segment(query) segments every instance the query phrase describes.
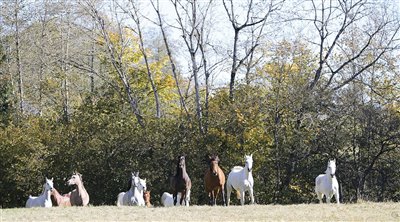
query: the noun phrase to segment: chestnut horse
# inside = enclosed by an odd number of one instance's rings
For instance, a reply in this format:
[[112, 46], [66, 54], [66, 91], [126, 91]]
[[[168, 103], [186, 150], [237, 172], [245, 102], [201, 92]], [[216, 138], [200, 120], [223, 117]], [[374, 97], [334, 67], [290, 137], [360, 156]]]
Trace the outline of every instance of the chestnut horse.
[[70, 198], [69, 194], [67, 194], [61, 195], [54, 187], [51, 192], [52, 200], [54, 206], [68, 207], [71, 206]]
[[186, 171], [185, 156], [182, 155], [178, 157], [178, 158], [176, 170], [176, 174], [170, 178], [170, 183], [173, 193], [174, 206], [177, 202], [177, 193], [181, 193], [180, 205], [183, 205], [182, 202], [185, 201], [185, 205], [189, 207], [190, 196], [191, 184], [192, 186], [191, 181]]
[[225, 179], [225, 175], [221, 168], [220, 168], [218, 164], [220, 160], [219, 159], [217, 155], [213, 155], [209, 157], [209, 167], [206, 171], [204, 178], [205, 184], [205, 191], [207, 192], [210, 199], [210, 204], [212, 205], [216, 205], [218, 195], [220, 191], [222, 192], [223, 204], [225, 207], [225, 194], [224, 189]]

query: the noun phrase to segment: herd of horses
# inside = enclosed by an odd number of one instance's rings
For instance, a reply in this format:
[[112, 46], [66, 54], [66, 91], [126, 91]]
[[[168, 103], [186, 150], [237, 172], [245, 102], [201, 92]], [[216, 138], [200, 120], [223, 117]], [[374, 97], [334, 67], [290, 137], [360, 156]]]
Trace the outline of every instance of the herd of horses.
[[[245, 191], [249, 193], [251, 205], [255, 203], [254, 196], [254, 180], [252, 175], [253, 163], [253, 159], [252, 155], [245, 155], [245, 166], [236, 166], [232, 168], [226, 180], [223, 170], [219, 167], [219, 157], [216, 155], [209, 156], [209, 167], [204, 174], [205, 190], [209, 196], [210, 205], [216, 205], [219, 193], [222, 194], [223, 205], [229, 206], [231, 193], [234, 189], [242, 206], [245, 202]], [[62, 195], [54, 188], [53, 179], [46, 178], [41, 195], [36, 197], [30, 195], [26, 203], [26, 207], [79, 206], [87, 206], [89, 202], [89, 195], [83, 184], [82, 175], [75, 171], [68, 181], [68, 185], [77, 187], [74, 190], [67, 194]], [[177, 160], [176, 171], [174, 176], [170, 177], [170, 187], [173, 193], [164, 192], [161, 197], [161, 202], [164, 207], [176, 206], [189, 206], [190, 198], [190, 193], [192, 185], [190, 178], [186, 170], [186, 166], [185, 155], [180, 155]], [[119, 193], [116, 202], [117, 206], [151, 206], [150, 199], [150, 191], [147, 191], [146, 180], [139, 177], [139, 172], [131, 173], [128, 185], [128, 191]], [[336, 160], [329, 160], [325, 174], [321, 174], [315, 178], [315, 191], [321, 204], [324, 196], [326, 197], [326, 202], [330, 203], [332, 197], [335, 196], [336, 201], [339, 205], [339, 185], [335, 175], [336, 169]], [[224, 188], [226, 186], [226, 197]]]

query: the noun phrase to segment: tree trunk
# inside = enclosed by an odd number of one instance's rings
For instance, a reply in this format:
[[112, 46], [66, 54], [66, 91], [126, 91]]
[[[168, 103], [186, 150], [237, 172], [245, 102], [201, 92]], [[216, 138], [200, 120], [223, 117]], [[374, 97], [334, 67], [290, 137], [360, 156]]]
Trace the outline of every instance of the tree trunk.
[[147, 54], [145, 50], [143, 38], [141, 29], [139, 16], [137, 12], [138, 10], [134, 4], [135, 3], [131, 2], [133, 7], [134, 7], [134, 11], [135, 15], [134, 16], [131, 12], [130, 14], [132, 18], [135, 22], [137, 27], [137, 31], [139, 38], [140, 46], [140, 50], [143, 56], [145, 63], [149, 81], [151, 85], [155, 100], [156, 106], [156, 116], [157, 118], [161, 118], [161, 112], [159, 96], [157, 89], [157, 87], [154, 81], [153, 76], [151, 72], [150, 67], [148, 60]]
[[19, 0], [15, 0], [14, 18], [15, 20], [15, 42], [16, 50], [15, 48], [16, 58], [17, 71], [18, 83], [19, 105], [19, 110], [21, 115], [25, 114], [24, 113], [23, 107], [24, 101], [24, 95], [23, 80], [23, 76], [21, 64], [20, 53], [20, 43], [19, 22], [19, 13], [20, 7]]
[[153, 7], [157, 14], [158, 20], [158, 26], [160, 27], [163, 39], [167, 52], [167, 53], [171, 67], [178, 93], [180, 101], [180, 104], [183, 109], [188, 117], [189, 117], [189, 113], [184, 99], [180, 88], [177, 71], [176, 70], [176, 66], [173, 60], [172, 55], [166, 35], [165, 31], [163, 27], [162, 19], [159, 10], [159, 1], [157, 0], [157, 8], [154, 4], [152, 0], [151, 3]]
[[[62, 72], [64, 76], [63, 83], [62, 96], [63, 94], [63, 118], [66, 123], [70, 122], [69, 121], [69, 69], [68, 65], [69, 55], [69, 44], [71, 27], [70, 26], [70, 19], [69, 10], [67, 13], [67, 23], [66, 38], [62, 40], [63, 49]], [[65, 31], [62, 29], [60, 29], [60, 31]], [[62, 32], [61, 35], [63, 34]]]

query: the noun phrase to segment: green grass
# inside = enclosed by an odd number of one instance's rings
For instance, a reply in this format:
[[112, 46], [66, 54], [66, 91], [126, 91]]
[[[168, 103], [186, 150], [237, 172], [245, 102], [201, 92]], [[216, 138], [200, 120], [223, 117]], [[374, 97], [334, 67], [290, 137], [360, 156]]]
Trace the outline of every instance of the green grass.
[[247, 205], [243, 207], [239, 206], [222, 207], [198, 206], [166, 208], [160, 207], [151, 208], [133, 207], [99, 206], [61, 208], [55, 207], [47, 209], [43, 208], [23, 208], [1, 209], [1, 221], [179, 221], [266, 221], [400, 221], [400, 203], [364, 203], [360, 204], [342, 204], [338, 205], [334, 204], [326, 205], [313, 204], [291, 205]]

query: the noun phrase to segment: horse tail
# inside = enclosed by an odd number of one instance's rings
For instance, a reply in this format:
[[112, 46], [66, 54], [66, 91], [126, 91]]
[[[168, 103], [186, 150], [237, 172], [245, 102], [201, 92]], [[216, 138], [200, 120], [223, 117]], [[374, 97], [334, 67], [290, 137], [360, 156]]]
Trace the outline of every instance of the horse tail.
[[122, 192], [118, 194], [116, 204], [118, 207], [123, 206], [123, 196], [124, 196], [123, 192]]

